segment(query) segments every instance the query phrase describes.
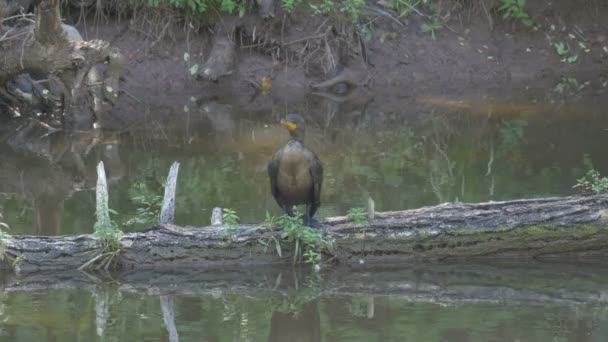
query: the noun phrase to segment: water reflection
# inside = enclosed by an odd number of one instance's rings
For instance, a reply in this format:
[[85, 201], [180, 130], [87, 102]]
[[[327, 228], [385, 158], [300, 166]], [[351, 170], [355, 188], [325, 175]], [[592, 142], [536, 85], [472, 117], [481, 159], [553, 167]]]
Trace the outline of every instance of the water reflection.
[[181, 161], [176, 218], [179, 224], [208, 225], [212, 208], [217, 206], [235, 209], [244, 222], [257, 222], [265, 219], [265, 213], [281, 214], [268, 190], [266, 165], [272, 153], [288, 136], [276, 123], [288, 110], [304, 113], [309, 123], [308, 142], [324, 162], [325, 176], [320, 217], [345, 213], [350, 207], [365, 206], [368, 196], [374, 198], [377, 210], [398, 210], [456, 200], [474, 202], [572, 193], [572, 185], [590, 166], [608, 174], [608, 162], [604, 157], [604, 148], [608, 142], [608, 118], [591, 105], [580, 104], [575, 115], [570, 107], [549, 107], [538, 104], [459, 100], [456, 106], [450, 98], [420, 98], [418, 104], [406, 103], [402, 112], [383, 112], [381, 99], [363, 98], [345, 102], [334, 102], [325, 98], [314, 97], [298, 105], [269, 112], [251, 112], [246, 109], [213, 100], [187, 102], [187, 111], [177, 110], [174, 118], [148, 121], [119, 134], [110, 132], [57, 132], [50, 134], [37, 126], [16, 137], [6, 132], [0, 152], [3, 162], [0, 168], [0, 205], [8, 222], [16, 233], [52, 234], [90, 232], [93, 227], [95, 166], [102, 159], [111, 178], [110, 205], [118, 213], [113, 218], [127, 230], [139, 230], [156, 217], [165, 176], [172, 161]]
[[[100, 161], [105, 161], [109, 176], [109, 182], [114, 183], [122, 178], [125, 172], [118, 150], [118, 145], [113, 135], [109, 135], [104, 144], [100, 144], [101, 132], [77, 132], [67, 133], [59, 131], [49, 131], [41, 124], [35, 121], [29, 121], [13, 130], [18, 133], [9, 136], [0, 147], [0, 210], [4, 211], [6, 220], [15, 228], [17, 233], [47, 235], [54, 235], [81, 232], [90, 227], [91, 215], [94, 211], [94, 187], [96, 180], [95, 165]], [[78, 227], [79, 220], [85, 220], [85, 225]], [[74, 197], [82, 201], [74, 202]]]
[[278, 311], [273, 311], [270, 326], [270, 332], [268, 340], [270, 342], [286, 341], [303, 342], [321, 341], [321, 328], [318, 304], [314, 302], [304, 304], [297, 314], [291, 313], [286, 313]]
[[296, 269], [215, 269], [202, 272], [126, 273], [106, 281], [79, 274], [40, 274], [3, 279], [0, 297], [0, 341], [141, 341], [145, 340], [192, 341], [555, 341], [600, 341], [608, 338], [607, 277], [601, 264], [530, 263], [501, 262], [478, 264], [449, 264], [362, 266], [329, 270], [318, 275]]

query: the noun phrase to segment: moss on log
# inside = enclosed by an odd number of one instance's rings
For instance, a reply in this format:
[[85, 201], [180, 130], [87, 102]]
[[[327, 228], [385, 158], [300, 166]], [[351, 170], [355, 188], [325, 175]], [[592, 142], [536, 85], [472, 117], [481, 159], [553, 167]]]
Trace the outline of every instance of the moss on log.
[[[375, 218], [366, 226], [353, 224], [347, 217], [328, 218], [324, 222], [328, 237], [334, 241], [335, 249], [327, 257], [340, 262], [385, 262], [418, 259], [437, 259], [515, 257], [539, 258], [563, 255], [583, 257], [608, 255], [608, 195], [593, 195], [492, 202], [476, 204], [451, 203], [411, 210], [375, 213]], [[266, 225], [241, 225], [228, 235], [222, 226], [192, 227], [181, 227], [169, 224], [160, 224], [145, 231], [125, 234], [121, 241], [122, 249], [118, 264], [122, 269], [152, 269], [211, 266], [267, 264], [286, 264], [292, 261], [289, 245], [283, 242], [283, 252], [280, 257], [273, 248], [268, 248], [262, 243], [280, 239], [280, 232], [269, 229]], [[49, 269], [75, 269], [86, 262], [99, 247], [97, 238], [91, 235], [57, 237], [39, 236], [16, 236], [7, 240], [6, 254], [19, 260], [19, 270], [25, 272]]]

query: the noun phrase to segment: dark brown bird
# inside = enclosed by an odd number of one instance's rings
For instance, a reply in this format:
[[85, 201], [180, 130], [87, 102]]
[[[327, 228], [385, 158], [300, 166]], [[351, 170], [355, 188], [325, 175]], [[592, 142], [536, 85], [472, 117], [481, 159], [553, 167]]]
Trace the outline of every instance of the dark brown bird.
[[303, 118], [296, 114], [290, 114], [280, 123], [287, 128], [291, 136], [289, 141], [282, 147], [275, 152], [268, 166], [268, 173], [273, 196], [281, 208], [290, 216], [294, 216], [292, 206], [306, 204], [306, 211], [304, 217], [304, 224], [313, 227], [321, 227], [320, 223], [313, 217], [320, 205], [320, 197], [323, 178], [323, 168], [321, 162], [312, 150], [305, 146], [303, 141], [305, 134], [305, 123]]

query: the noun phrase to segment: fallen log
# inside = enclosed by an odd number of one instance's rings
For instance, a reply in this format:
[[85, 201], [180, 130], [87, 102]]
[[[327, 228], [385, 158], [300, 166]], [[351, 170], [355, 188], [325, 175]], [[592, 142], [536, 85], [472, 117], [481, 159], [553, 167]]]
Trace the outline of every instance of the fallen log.
[[[343, 217], [326, 218], [323, 222], [324, 239], [331, 242], [332, 250], [323, 250], [328, 259], [344, 263], [392, 262], [416, 259], [448, 259], [506, 257], [542, 258], [562, 255], [604, 257], [608, 255], [608, 194], [530, 199], [473, 204], [451, 203], [411, 210], [388, 212], [374, 212], [373, 199], [369, 205], [367, 219], [362, 214], [355, 218]], [[0, 236], [4, 265], [19, 272], [29, 272], [43, 270], [72, 270], [91, 266], [101, 255], [110, 254], [111, 258], [102, 259], [101, 266], [117, 265], [120, 269], [166, 269], [236, 265], [279, 264], [298, 260], [291, 255], [299, 249], [283, 240], [284, 232], [269, 223], [236, 226], [223, 224], [201, 227], [181, 227], [173, 224], [177, 177], [179, 164], [175, 162], [170, 170], [158, 225], [141, 232], [123, 234], [115, 232], [109, 217], [107, 184], [103, 163], [98, 164], [97, 201], [97, 230], [105, 237], [106, 241], [93, 234], [51, 237], [47, 236]], [[107, 238], [111, 235], [118, 239], [111, 245], [120, 250], [100, 250], [109, 247]]]
[[[375, 213], [375, 217], [366, 225], [357, 225], [346, 217], [329, 218], [324, 221], [327, 237], [333, 240], [335, 246], [331, 257], [342, 262], [387, 262], [422, 258], [435, 259], [506, 257], [524, 257], [535, 258], [560, 256], [608, 256], [608, 195], [558, 197], [473, 204], [451, 203], [411, 210]], [[241, 265], [283, 263], [291, 262], [289, 246], [284, 246], [282, 256], [260, 242], [280, 240], [280, 232], [271, 229], [265, 224], [238, 226], [231, 235], [221, 226], [193, 227], [181, 227], [170, 224], [159, 224], [145, 231], [125, 234], [120, 241], [122, 248], [118, 263], [123, 269], [180, 268], [220, 265]], [[99, 247], [97, 237], [91, 234], [53, 237], [45, 236], [17, 236], [7, 239], [6, 254], [19, 259], [19, 269], [24, 272], [48, 269], [75, 269], [87, 262]]]

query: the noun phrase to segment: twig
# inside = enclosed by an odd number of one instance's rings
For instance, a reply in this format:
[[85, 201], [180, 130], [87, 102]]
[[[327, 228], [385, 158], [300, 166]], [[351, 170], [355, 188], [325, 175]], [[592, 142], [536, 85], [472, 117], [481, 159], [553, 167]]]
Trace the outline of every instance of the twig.
[[9, 37], [6, 37], [7, 34], [13, 30], [9, 30], [4, 36], [0, 38], [0, 42], [5, 41], [6, 41], [22, 36], [30, 33], [29, 31], [20, 33]]
[[9, 33], [13, 31], [12, 27], [11, 29], [10, 29], [1, 37], [0, 38], [0, 42], [4, 40]]
[[[27, 40], [28, 39], [23, 39], [21, 50], [20, 61], [20, 65], [22, 69], [25, 69], [23, 63], [24, 52], [25, 48], [25, 44]], [[24, 32], [27, 33], [31, 33], [29, 32]]]
[[387, 17], [402, 27], [405, 27], [405, 25], [396, 18], [389, 13], [378, 8], [377, 8], [370, 6], [366, 6], [365, 8], [374, 12], [382, 16], [386, 16]]
[[281, 44], [284, 45], [285, 45], [284, 39], [284, 35], [286, 20], [287, 16], [288, 15], [284, 14], [281, 29]]
[[8, 17], [4, 18], [5, 19], [0, 20], [0, 23], [14, 19], [21, 18], [32, 17], [33, 15], [34, 14], [29, 14], [21, 13], [21, 14]]
[[414, 12], [418, 14], [418, 15], [423, 17], [427, 17], [429, 16], [421, 12], [413, 6], [406, 1], [404, 1], [400, 0], [399, 2], [409, 8]]
[[329, 18], [325, 19], [315, 32], [316, 35], [325, 25], [329, 19], [327, 19]]
[[490, 30], [493, 31], [493, 20], [490, 14], [485, 5], [485, 2], [482, 0], [481, 3], [481, 5], [488, 20], [489, 26], [490, 26]]
[[122, 89], [119, 91], [125, 94], [134, 100], [141, 104], [142, 103], [143, 103], [142, 101], [126, 90]]
[[284, 44], [285, 46], [297, 43], [303, 41], [305, 41], [313, 39], [318, 39], [322, 38], [326, 36], [326, 33], [322, 34], [321, 34], [314, 36], [307, 37], [299, 39], [298, 39], [288, 42]]

